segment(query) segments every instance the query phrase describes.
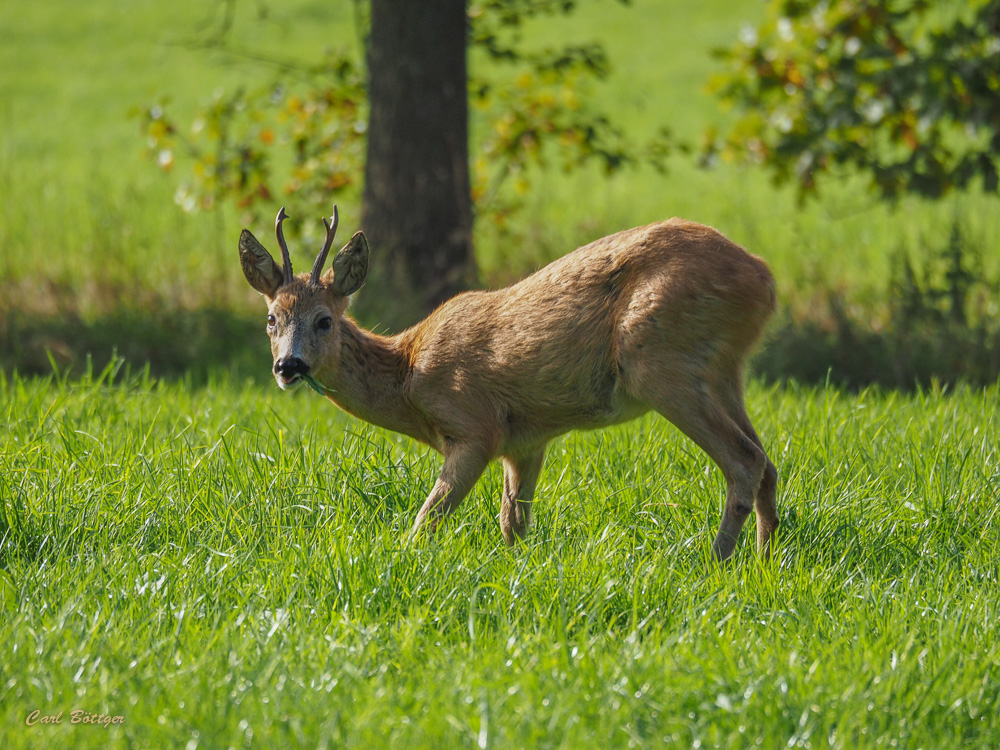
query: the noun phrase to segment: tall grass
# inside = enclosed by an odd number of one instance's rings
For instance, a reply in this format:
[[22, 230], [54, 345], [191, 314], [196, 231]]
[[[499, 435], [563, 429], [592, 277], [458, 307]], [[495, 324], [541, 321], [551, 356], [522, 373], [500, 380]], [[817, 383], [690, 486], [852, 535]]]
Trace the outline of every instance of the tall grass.
[[[995, 637], [1000, 571], [996, 389], [904, 394], [868, 390], [853, 398], [830, 388], [750, 389], [749, 406], [781, 475], [779, 543], [770, 564], [756, 559], [748, 532], [734, 566], [711, 564], [709, 543], [719, 520], [724, 482], [702, 453], [659, 417], [600, 432], [574, 434], [553, 444], [538, 493], [534, 528], [523, 547], [505, 549], [497, 525], [500, 472], [490, 471], [437, 539], [408, 545], [402, 537], [434, 479], [439, 460], [408, 441], [348, 420], [308, 391], [289, 395], [216, 376], [204, 389], [152, 380], [145, 372], [114, 378], [107, 371], [80, 380], [0, 378], [0, 398], [10, 426], [0, 446], [0, 711], [5, 747], [314, 746], [656, 746], [673, 741], [686, 746], [989, 747], [1000, 741], [1000, 650]], [[124, 718], [107, 728], [70, 724], [72, 709]], [[65, 714], [61, 726], [25, 725], [32, 710]]]

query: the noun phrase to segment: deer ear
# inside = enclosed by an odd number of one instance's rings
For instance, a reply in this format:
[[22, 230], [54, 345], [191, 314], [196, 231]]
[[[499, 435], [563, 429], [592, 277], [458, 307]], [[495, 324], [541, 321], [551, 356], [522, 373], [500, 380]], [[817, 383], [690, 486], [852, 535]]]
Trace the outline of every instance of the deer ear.
[[268, 298], [272, 299], [283, 280], [282, 272], [268, 252], [248, 230], [244, 229], [241, 233], [239, 243], [240, 260], [243, 272], [250, 286]]
[[350, 295], [357, 291], [365, 282], [368, 271], [369, 248], [365, 235], [359, 230], [350, 240], [335, 256], [331, 269], [324, 274], [324, 282], [333, 286], [336, 291], [344, 296]]

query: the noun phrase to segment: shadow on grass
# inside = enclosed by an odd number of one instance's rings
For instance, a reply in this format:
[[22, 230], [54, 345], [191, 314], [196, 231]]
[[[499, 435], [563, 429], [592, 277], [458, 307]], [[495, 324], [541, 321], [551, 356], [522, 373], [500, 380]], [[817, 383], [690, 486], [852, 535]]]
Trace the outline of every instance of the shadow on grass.
[[[120, 310], [89, 321], [72, 314], [41, 318], [12, 315], [0, 322], [0, 368], [26, 375], [51, 375], [54, 364], [60, 373], [74, 376], [86, 371], [89, 355], [93, 369], [100, 370], [116, 355], [134, 368], [148, 365], [152, 375], [159, 378], [186, 378], [203, 383], [211, 372], [225, 371], [237, 379], [269, 379], [271, 356], [259, 316], [238, 315], [229, 310], [207, 308], [190, 310], [174, 309], [155, 313], [145, 310]], [[770, 382], [793, 380], [807, 384], [831, 383], [853, 389], [874, 384], [904, 390], [938, 384], [990, 385], [1000, 379], [1000, 326], [960, 324], [951, 320], [923, 321], [918, 325], [891, 321], [884, 330], [876, 330], [851, 317], [835, 295], [807, 316], [797, 318], [787, 311], [779, 315], [751, 366], [752, 372]]]
[[241, 316], [225, 309], [204, 308], [195, 310], [173, 309], [154, 313], [147, 310], [117, 310], [91, 320], [70, 314], [42, 318], [11, 315], [0, 321], [0, 368], [26, 375], [48, 375], [56, 367], [61, 374], [78, 375], [86, 369], [89, 355], [93, 369], [100, 370], [114, 357], [122, 359], [134, 367], [148, 365], [152, 375], [163, 378], [189, 377], [196, 382], [204, 382], [210, 372], [224, 370], [236, 378], [266, 379], [270, 377], [271, 355], [259, 316]]
[[831, 295], [823, 308], [799, 320], [786, 311], [772, 324], [766, 341], [752, 361], [751, 371], [769, 382], [795, 381], [808, 384], [829, 383], [854, 390], [873, 385], [905, 391], [931, 386], [963, 383], [974, 387], [995, 384], [1000, 376], [1000, 325], [984, 320], [975, 324], [947, 319], [914, 322], [894, 316], [882, 330], [849, 316], [841, 299]]

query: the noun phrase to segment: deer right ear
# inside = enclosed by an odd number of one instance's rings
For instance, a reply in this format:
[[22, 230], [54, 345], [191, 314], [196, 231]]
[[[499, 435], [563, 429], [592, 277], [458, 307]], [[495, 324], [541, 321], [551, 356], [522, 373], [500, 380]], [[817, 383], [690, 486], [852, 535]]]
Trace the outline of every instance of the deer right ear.
[[283, 280], [282, 270], [277, 265], [269, 253], [249, 231], [245, 229], [241, 232], [239, 240], [240, 261], [243, 272], [250, 286], [268, 298], [273, 298]]
[[369, 248], [365, 235], [359, 230], [338, 253], [335, 257], [331, 268], [324, 276], [324, 282], [331, 283], [339, 293], [346, 297], [357, 291], [365, 282], [368, 271]]

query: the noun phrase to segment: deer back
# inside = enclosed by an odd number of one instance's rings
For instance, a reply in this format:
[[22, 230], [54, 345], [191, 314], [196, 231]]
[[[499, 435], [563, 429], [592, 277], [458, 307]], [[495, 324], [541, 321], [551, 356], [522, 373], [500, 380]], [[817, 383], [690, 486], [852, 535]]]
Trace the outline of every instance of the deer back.
[[719, 357], [742, 361], [774, 306], [773, 279], [764, 263], [712, 229], [676, 219], [614, 234], [576, 250], [512, 286], [495, 291], [465, 293], [450, 300], [399, 338], [409, 358], [414, 399], [430, 412], [455, 415], [456, 428], [466, 430], [490, 423], [502, 430], [540, 439], [571, 428], [599, 426], [631, 418], [646, 409], [629, 385], [633, 375], [665, 364], [675, 368], [687, 358]]

